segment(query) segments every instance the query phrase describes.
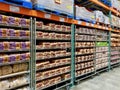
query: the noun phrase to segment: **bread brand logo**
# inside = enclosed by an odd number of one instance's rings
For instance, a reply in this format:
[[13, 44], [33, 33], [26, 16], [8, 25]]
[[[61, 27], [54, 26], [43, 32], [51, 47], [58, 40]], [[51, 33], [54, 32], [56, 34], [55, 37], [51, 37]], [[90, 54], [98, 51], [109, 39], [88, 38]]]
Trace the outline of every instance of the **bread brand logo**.
[[55, 0], [55, 3], [60, 4], [62, 3], [62, 0]]

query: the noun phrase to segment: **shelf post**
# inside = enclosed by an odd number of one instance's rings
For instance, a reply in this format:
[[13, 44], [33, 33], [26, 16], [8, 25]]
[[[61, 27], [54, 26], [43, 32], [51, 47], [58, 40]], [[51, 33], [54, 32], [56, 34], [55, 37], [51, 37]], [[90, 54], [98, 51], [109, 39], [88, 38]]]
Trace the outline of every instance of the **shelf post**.
[[[72, 30], [71, 31], [71, 87], [73, 87], [75, 82], [75, 50], [76, 52], [75, 47], [75, 24], [72, 23], [71, 26]], [[76, 16], [75, 9], [75, 1], [73, 0], [73, 15], [74, 15], [73, 19], [75, 19], [75, 14]]]
[[33, 77], [32, 72], [32, 57], [33, 59], [32, 54], [32, 16], [30, 19], [30, 45], [31, 43], [30, 48], [30, 60], [29, 65], [30, 75], [29, 79], [30, 77], [30, 89], [32, 89], [32, 85], [33, 87], [32, 82], [32, 75]]
[[72, 27], [71, 36], [71, 82], [72, 86], [74, 86], [75, 78], [75, 25], [73, 24], [70, 26]]
[[32, 19], [31, 22], [31, 31], [30, 35], [31, 39], [30, 37], [31, 44], [30, 51], [31, 55], [30, 53], [31, 57], [31, 90], [36, 90], [36, 18], [30, 18]]
[[[108, 57], [109, 55], [108, 62], [108, 67], [110, 71], [111, 67], [111, 31], [109, 31], [108, 35], [109, 35], [108, 39], [109, 37], [109, 45], [108, 43], [109, 52]], [[113, 12], [109, 11], [109, 17], [110, 23], [110, 27], [112, 27], [112, 20], [111, 13]]]

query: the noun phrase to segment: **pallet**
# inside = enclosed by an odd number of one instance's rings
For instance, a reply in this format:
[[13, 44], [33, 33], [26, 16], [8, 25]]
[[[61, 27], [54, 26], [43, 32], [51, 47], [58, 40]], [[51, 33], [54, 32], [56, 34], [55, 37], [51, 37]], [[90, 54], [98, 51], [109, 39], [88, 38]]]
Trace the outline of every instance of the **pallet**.
[[23, 0], [0, 0], [0, 2], [10, 4], [21, 6], [27, 8], [32, 9], [32, 2], [28, 2]]
[[60, 16], [64, 16], [70, 18], [74, 18], [74, 15], [64, 11], [52, 9], [50, 9], [47, 7], [42, 6], [37, 4], [37, 5], [34, 6], [34, 9], [37, 10], [45, 12], [54, 14]]
[[94, 24], [97, 22], [94, 20], [85, 19], [85, 18], [76, 17], [75, 19], [78, 20], [83, 21]]

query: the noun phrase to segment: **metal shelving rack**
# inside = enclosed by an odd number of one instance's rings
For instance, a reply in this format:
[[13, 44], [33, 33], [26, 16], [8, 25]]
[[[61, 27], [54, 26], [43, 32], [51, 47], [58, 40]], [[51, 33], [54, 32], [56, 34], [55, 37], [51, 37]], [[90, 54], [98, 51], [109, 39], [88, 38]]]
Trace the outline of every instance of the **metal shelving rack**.
[[[6, 42], [5, 46], [6, 45], [3, 49], [5, 49], [6, 46], [7, 48], [8, 49], [9, 47], [9, 50], [1, 50], [0, 51], [1, 56], [0, 57], [2, 61], [1, 61], [0, 65], [0, 69], [3, 69], [1, 68], [9, 66], [11, 69], [12, 67], [12, 72], [8, 74], [2, 75], [0, 77], [0, 82], [5, 81], [3, 80], [8, 80], [8, 82], [10, 78], [13, 78], [17, 80], [19, 77], [19, 76], [23, 77], [21, 76], [26, 76], [27, 74], [27, 78], [26, 79], [28, 78], [27, 82], [19, 85], [18, 86], [14, 86], [8, 87], [8, 89], [6, 90], [9, 90], [18, 89], [26, 86], [31, 87], [31, 69], [32, 71], [31, 64], [31, 60], [30, 56], [28, 60], [28, 58], [24, 59], [21, 59], [22, 55], [21, 57], [20, 54], [29, 53], [30, 55], [30, 49], [21, 48], [22, 46], [17, 45], [16, 42], [30, 42], [30, 38], [29, 36], [25, 37], [15, 36], [12, 34], [14, 36], [9, 35], [11, 36], [7, 35], [7, 33], [3, 33], [6, 34], [4, 38], [4, 35], [3, 37], [1, 36], [0, 38], [2, 44], [2, 42]], [[22, 30], [27, 31], [30, 33], [31, 28], [29, 27], [30, 25], [27, 27], [14, 25], [16, 24], [14, 23], [10, 25], [2, 24], [1, 22], [0, 26], [2, 31], [3, 28], [5, 30], [6, 29], [7, 31], [8, 29], [15, 30], [13, 31], [15, 35], [15, 31]], [[19, 66], [19, 70], [22, 66], [20, 66], [20, 65], [24, 64], [28, 65], [27, 69], [28, 67], [28, 69], [24, 71], [22, 70], [23, 71], [18, 70], [20, 71], [15, 71], [14, 73], [14, 70], [15, 68], [14, 69], [15, 65], [19, 65]], [[6, 17], [12, 16], [10, 17], [18, 17], [14, 15], [19, 15], [19, 14], [10, 13], [12, 14], [10, 15], [6, 13], [5, 14]], [[6, 61], [5, 61], [1, 58], [3, 58], [2, 55], [5, 56], [3, 55], [7, 55], [9, 56], [6, 56]], [[29, 18], [31, 17], [27, 16], [26, 17], [28, 18], [24, 18], [30, 20]], [[22, 18], [25, 16], [20, 15], [21, 17]], [[19, 54], [18, 56], [14, 56], [18, 54]], [[9, 55], [14, 55], [10, 57]], [[18, 78], [14, 78], [15, 77], [17, 77], [18, 75]], [[11, 43], [14, 42], [14, 44]], [[2, 13], [1, 15], [3, 15]], [[15, 44], [15, 48], [14, 46]], [[19, 61], [18, 59], [19, 57]]]
[[[70, 79], [66, 80], [64, 80], [56, 84], [45, 87], [43, 89], [53, 88], [56, 90], [61, 89], [59, 88], [67, 87], [68, 90], [69, 90], [70, 87], [74, 86], [76, 81], [75, 70], [75, 65], [76, 63], [75, 58], [79, 56], [83, 56], [82, 54], [78, 55], [75, 55], [76, 49], [77, 48], [83, 48], [81, 49], [89, 48], [87, 47], [75, 47], [75, 42], [82, 42], [79, 40], [75, 40], [76, 28], [77, 27], [83, 27], [90, 28], [98, 30], [104, 30], [108, 32], [108, 40], [109, 44], [108, 46], [109, 50], [108, 57], [109, 55], [108, 62], [108, 70], [110, 70], [111, 66], [110, 62], [111, 58], [111, 32], [120, 32], [119, 29], [120, 28], [116, 29], [113, 27], [112, 28], [112, 23], [111, 21], [110, 27], [103, 26], [86, 22], [68, 18], [67, 17], [63, 17], [52, 14], [49, 14], [45, 12], [40, 11], [32, 10], [25, 8], [17, 6], [19, 7], [17, 7], [13, 5], [13, 7], [19, 9], [19, 11], [11, 11], [10, 9], [11, 5], [10, 4], [0, 3], [0, 11], [18, 15], [18, 16], [22, 16], [29, 17], [30, 23], [30, 38], [20, 38], [22, 37], [17, 38], [13, 37], [9, 38], [0, 38], [0, 40], [5, 40], [14, 41], [18, 40], [19, 41], [23, 40], [27, 41], [30, 40], [31, 44], [30, 50], [17, 50], [9, 51], [10, 50], [4, 51], [0, 51], [0, 53], [9, 53], [14, 52], [12, 53], [24, 52], [28, 52], [30, 51], [30, 61], [21, 61], [15, 62], [10, 63], [0, 64], [0, 66], [10, 65], [27, 62], [28, 64], [29, 62], [29, 71], [8, 75], [2, 77], [1, 75], [0, 78], [1, 79], [16, 76], [16, 75], [29, 74], [29, 79], [30, 82], [20, 86], [11, 88], [10, 90], [24, 86], [28, 86], [29, 84], [30, 90], [37, 90], [36, 84], [36, 72], [41, 72], [39, 71], [47, 70], [55, 68], [57, 68], [65, 66], [71, 66], [71, 72], [67, 72], [71, 74], [71, 75]], [[47, 42], [54, 42], [52, 41], [61, 42], [71, 42], [71, 47], [68, 51], [72, 52], [70, 53], [72, 54], [64, 57], [60, 56], [60, 57], [49, 58], [52, 59], [67, 58], [71, 58], [71, 62], [70, 64], [62, 65], [57, 66], [44, 69], [36, 69], [36, 63], [37, 61], [42, 62], [47, 59], [38, 59], [36, 58], [36, 54], [38, 51], [40, 52], [48, 50], [48, 51], [53, 50], [60, 50], [61, 48], [43, 49], [45, 48], [36, 49], [36, 45], [38, 41], [42, 42], [46, 41]], [[52, 30], [43, 30], [36, 27], [36, 21], [39, 19], [44, 21], [45, 20], [59, 23], [68, 24], [71, 26], [71, 33], [69, 32], [64, 32]], [[36, 32], [38, 31], [43, 31], [53, 33], [60, 33], [71, 34], [71, 40], [64, 40], [48, 39], [36, 38]], [[118, 15], [119, 17], [120, 15], [120, 13], [116, 10], [112, 8], [105, 5], [97, 0], [88, 0], [91, 2], [105, 9], [109, 12], [110, 22], [111, 20], [111, 14], [113, 13]], [[8, 28], [21, 29], [21, 27], [17, 26], [2, 25], [1, 23], [0, 27], [4, 28]], [[80, 75], [84, 77], [82, 79], [87, 78], [90, 74], [91, 76], [96, 75], [96, 70], [92, 73], [93, 74], [87, 73], [84, 75]], [[96, 63], [95, 65], [96, 59], [95, 57], [94, 62], [94, 69], [95, 69]], [[22, 29], [28, 29], [28, 27], [22, 27]], [[91, 54], [95, 55], [97, 53], [95, 52]], [[88, 47], [90, 48], [96, 48], [96, 45], [95, 47]], [[92, 41], [85, 41], [88, 42], [94, 42]], [[62, 50], [66, 49], [64, 48], [62, 48]], [[81, 79], [78, 79], [79, 82]], [[46, 78], [50, 78], [52, 77], [48, 77]], [[47, 17], [45, 16], [50, 15]], [[40, 89], [37, 89], [39, 90], [41, 90], [41, 88]], [[96, 40], [93, 41], [96, 42]], [[80, 63], [82, 62], [77, 62]], [[102, 41], [104, 41], [103, 39]], [[88, 55], [87, 53], [86, 55]], [[64, 84], [61, 84], [62, 83]]]
[[[88, 53], [77, 54], [79, 55], [76, 54], [75, 62], [75, 66], [79, 64], [79, 65], [91, 62], [93, 62], [93, 65], [88, 66], [84, 68], [82, 68], [76, 69], [75, 67], [75, 83], [78, 83], [82, 80], [89, 77], [93, 76], [95, 73], [94, 74], [95, 71], [94, 65], [95, 65], [94, 59], [95, 59], [94, 55], [95, 51]], [[75, 45], [76, 51], [77, 53], [77, 49], [85, 50], [86, 49], [91, 49], [95, 50], [95, 39], [93, 40], [77, 40], [77, 39], [76, 37], [75, 44], [78, 43], [84, 43], [89, 44], [90, 43], [94, 43], [94, 45], [90, 46], [89, 45], [82, 47], [84, 46], [78, 46], [80, 47], [76, 46]], [[76, 27], [75, 31], [75, 37], [78, 33], [78, 35], [90, 36], [94, 36], [95, 38], [95, 34], [87, 33], [80, 32], [83, 30], [80, 31], [79, 29], [78, 31]], [[90, 68], [93, 67], [94, 69], [94, 70], [92, 70], [83, 74], [81, 74], [77, 75], [77, 71], [82, 72], [79, 70], [83, 70], [89, 68]], [[89, 56], [92, 55], [93, 55], [93, 58], [92, 59], [88, 59], [80, 61], [78, 60], [80, 60], [79, 57], [84, 57]], [[89, 29], [91, 28], [85, 27], [84, 27], [76, 25], [77, 28], [78, 27], [82, 29], [83, 28]], [[95, 29], [94, 30], [95, 32]]]

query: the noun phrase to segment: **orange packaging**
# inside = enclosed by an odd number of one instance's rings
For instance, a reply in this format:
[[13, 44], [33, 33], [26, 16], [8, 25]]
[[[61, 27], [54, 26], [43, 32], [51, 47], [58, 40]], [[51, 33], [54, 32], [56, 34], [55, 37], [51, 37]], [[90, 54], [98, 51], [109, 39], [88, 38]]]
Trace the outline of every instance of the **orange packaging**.
[[8, 16], [2, 15], [0, 15], [1, 20], [0, 23], [3, 24], [7, 24], [8, 18]]
[[30, 31], [27, 31], [25, 32], [27, 37], [30, 37]]
[[20, 22], [20, 18], [15, 17], [15, 25], [18, 26], [21, 24], [18, 22]]
[[30, 25], [30, 20], [28, 19], [26, 19], [26, 26], [29, 27]]
[[7, 34], [8, 30], [6, 29], [1, 29], [1, 33], [2, 37], [7, 37]]
[[16, 61], [20, 61], [20, 54], [16, 54]]
[[25, 42], [26, 44], [26, 49], [30, 49], [30, 42]]
[[9, 61], [9, 56], [8, 55], [4, 55], [3, 58], [3, 63], [8, 63]]
[[18, 37], [20, 36], [20, 30], [15, 30], [15, 36]]
[[10, 47], [9, 43], [10, 42], [3, 42], [4, 50], [9, 50], [9, 45]]
[[20, 50], [21, 48], [21, 43], [19, 42], [14, 43], [16, 44], [16, 50]]

